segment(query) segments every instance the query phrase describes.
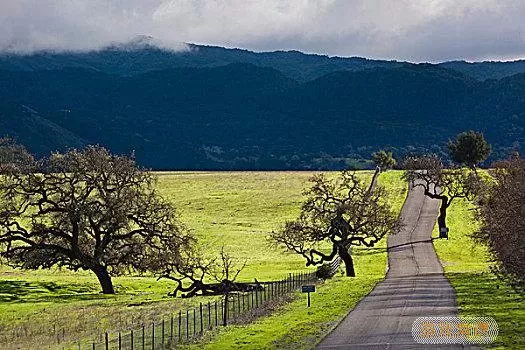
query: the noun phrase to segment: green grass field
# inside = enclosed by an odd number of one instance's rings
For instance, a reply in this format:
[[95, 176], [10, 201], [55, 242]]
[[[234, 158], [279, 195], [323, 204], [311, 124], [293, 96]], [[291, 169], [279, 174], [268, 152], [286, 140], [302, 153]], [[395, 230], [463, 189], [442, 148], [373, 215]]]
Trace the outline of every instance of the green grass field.
[[[449, 210], [448, 223], [450, 230], [450, 240], [438, 240], [434, 241], [435, 248], [444, 267], [446, 276], [456, 291], [458, 308], [462, 316], [483, 316], [492, 317], [497, 321], [499, 328], [499, 335], [494, 346], [500, 348], [511, 349], [525, 349], [525, 297], [515, 292], [507, 285], [492, 274], [489, 268], [489, 258], [486, 247], [476, 244], [468, 235], [476, 230], [477, 224], [473, 216], [472, 205], [464, 200], [453, 203]], [[435, 228], [433, 236], [437, 237], [438, 233]]]
[[[376, 284], [384, 278], [386, 270], [387, 255], [386, 250], [386, 240], [382, 240], [374, 249], [354, 249], [354, 260], [357, 276], [353, 278], [344, 277], [341, 273], [317, 287], [316, 292], [312, 294], [312, 307], [306, 308], [306, 296], [298, 292], [294, 295], [294, 301], [281, 307], [271, 315], [260, 319], [248, 325], [240, 326], [232, 326], [219, 330], [219, 332], [207, 337], [204, 343], [187, 347], [193, 349], [310, 349], [337, 325], [342, 319], [356, 304], [359, 300], [370, 292]], [[401, 173], [391, 171], [380, 175], [379, 183], [389, 189], [389, 199], [392, 203], [396, 211], [400, 210], [406, 196], [406, 184], [400, 179]]]
[[[138, 325], [209, 299], [200, 297], [188, 299], [172, 298], [166, 294], [174, 288], [173, 283], [145, 276], [136, 276], [113, 278], [118, 295], [108, 296], [100, 294], [96, 278], [89, 272], [75, 272], [54, 270], [22, 271], [0, 266], [0, 348], [6, 349], [22, 347], [49, 346], [102, 334], [106, 330], [118, 330]], [[177, 172], [173, 173], [160, 173], [158, 185], [162, 195], [174, 202], [179, 211], [180, 218], [201, 240], [205, 249], [212, 255], [223, 247], [242, 263], [245, 259], [249, 262], [240, 276], [240, 280], [268, 280], [281, 278], [290, 272], [305, 271], [304, 262], [299, 256], [270, 248], [265, 240], [268, 233], [279, 228], [288, 219], [293, 219], [299, 212], [303, 191], [312, 172]], [[355, 295], [340, 306], [339, 314], [343, 314], [384, 275], [385, 256], [384, 249], [380, 253], [372, 255], [356, 253], [356, 267], [359, 283], [344, 283], [347, 279], [338, 279], [328, 300], [340, 294], [336, 288], [356, 288]], [[380, 182], [391, 188], [392, 197], [399, 208], [405, 195], [404, 186], [394, 172], [381, 175]], [[324, 296], [323, 286], [316, 297]], [[371, 174], [363, 171], [362, 176], [369, 178]]]

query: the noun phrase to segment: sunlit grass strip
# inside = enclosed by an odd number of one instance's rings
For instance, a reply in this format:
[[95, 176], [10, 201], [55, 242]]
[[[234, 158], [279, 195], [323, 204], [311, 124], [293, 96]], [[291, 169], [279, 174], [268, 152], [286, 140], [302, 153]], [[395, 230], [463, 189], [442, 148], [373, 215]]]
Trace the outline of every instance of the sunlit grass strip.
[[[479, 245], [472, 240], [469, 235], [477, 229], [478, 225], [473, 216], [473, 205], [460, 199], [449, 208], [448, 224], [450, 229], [449, 240], [437, 240], [433, 242], [441, 262], [444, 266], [445, 274], [456, 291], [457, 302], [461, 316], [482, 316], [493, 317], [499, 325], [499, 334], [494, 344], [497, 348], [525, 349], [525, 296], [517, 293], [504, 282], [498, 279], [490, 272], [487, 251], [486, 247]], [[436, 227], [432, 236], [438, 236]]]

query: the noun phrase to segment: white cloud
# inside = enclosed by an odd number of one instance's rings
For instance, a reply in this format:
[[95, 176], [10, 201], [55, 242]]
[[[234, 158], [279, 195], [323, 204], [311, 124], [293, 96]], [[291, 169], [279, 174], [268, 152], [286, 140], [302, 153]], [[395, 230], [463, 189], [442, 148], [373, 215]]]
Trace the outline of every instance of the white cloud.
[[152, 35], [167, 47], [181, 49], [180, 41], [247, 48], [257, 50], [294, 49], [331, 55], [356, 56], [416, 61], [438, 61], [454, 59], [511, 59], [525, 57], [525, 2], [520, 0], [267, 0], [0, 0], [0, 50], [23, 52], [45, 49], [58, 50], [85, 50], [96, 49], [111, 43], [127, 41], [138, 35]]

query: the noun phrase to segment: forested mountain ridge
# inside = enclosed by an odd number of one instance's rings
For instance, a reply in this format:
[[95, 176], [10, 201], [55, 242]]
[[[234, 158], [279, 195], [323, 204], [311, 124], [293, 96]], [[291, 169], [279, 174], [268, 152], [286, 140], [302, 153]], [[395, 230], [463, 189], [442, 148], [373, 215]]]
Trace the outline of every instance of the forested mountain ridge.
[[[110, 46], [97, 51], [79, 52], [39, 52], [29, 55], [7, 54], [0, 53], [0, 70], [24, 70], [28, 71], [51, 70], [66, 68], [79, 68], [90, 69], [111, 74], [126, 75], [140, 74], [148, 71], [184, 67], [213, 67], [226, 65], [232, 63], [244, 63], [273, 68], [291, 78], [300, 82], [311, 80], [332, 72], [347, 70], [356, 71], [374, 68], [397, 68], [411, 63], [392, 61], [368, 59], [360, 57], [331, 57], [326, 55], [308, 54], [296, 51], [253, 52], [243, 49], [191, 44], [181, 44], [177, 51], [163, 49], [156, 46], [154, 38], [146, 36], [140, 36], [128, 43]], [[498, 79], [520, 73], [525, 73], [525, 59], [512, 62], [476, 62], [454, 61], [437, 64], [442, 67], [460, 72], [479, 80]]]
[[[291, 169], [340, 168], [366, 165], [371, 153], [379, 148], [390, 148], [398, 157], [415, 152], [443, 152], [446, 141], [460, 131], [474, 129], [483, 131], [496, 150], [496, 156], [504, 155], [513, 147], [525, 141], [525, 74], [516, 74], [498, 79], [483, 79], [440, 65], [334, 58], [291, 52], [263, 53], [208, 47], [176, 53], [149, 47], [133, 50], [109, 49], [105, 51], [77, 54], [38, 54], [31, 56], [0, 56], [0, 134], [15, 136], [40, 156], [54, 150], [94, 143], [104, 145], [119, 153], [134, 153], [142, 165], [159, 169]], [[248, 62], [247, 57], [260, 62]], [[198, 58], [190, 56], [199, 51]]]

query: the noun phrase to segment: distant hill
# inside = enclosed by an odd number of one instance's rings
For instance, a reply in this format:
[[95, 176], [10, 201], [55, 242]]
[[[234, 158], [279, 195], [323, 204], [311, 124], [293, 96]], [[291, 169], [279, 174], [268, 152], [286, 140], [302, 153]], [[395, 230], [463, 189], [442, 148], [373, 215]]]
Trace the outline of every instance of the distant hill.
[[40, 53], [29, 56], [0, 55], [0, 135], [13, 135], [39, 155], [92, 143], [102, 144], [119, 153], [135, 153], [140, 164], [157, 169], [331, 169], [367, 166], [371, 153], [379, 148], [390, 148], [397, 157], [416, 152], [444, 153], [446, 141], [457, 133], [469, 129], [482, 130], [494, 146], [496, 158], [525, 143], [525, 73], [520, 73], [520, 61], [508, 65], [486, 62], [475, 65], [453, 62], [438, 65], [369, 60], [358, 58], [335, 58], [291, 52], [255, 53], [243, 50], [191, 45], [189, 51], [175, 52], [155, 48], [147, 41], [129, 46], [117, 46], [100, 51], [84, 53]]
[[[312, 80], [329, 73], [345, 70], [350, 71], [358, 71], [374, 68], [397, 68], [410, 64], [405, 62], [374, 60], [358, 57], [330, 57], [325, 55], [307, 54], [296, 51], [254, 52], [242, 49], [232, 49], [220, 47], [190, 44], [181, 44], [181, 51], [172, 51], [159, 48], [153, 38], [146, 36], [140, 36], [128, 43], [111, 46], [98, 51], [70, 53], [41, 52], [29, 55], [0, 54], [0, 70], [24, 70], [28, 71], [51, 70], [66, 68], [84, 68], [111, 74], [126, 75], [141, 74], [148, 71], [185, 67], [196, 67], [196, 68], [221, 66], [233, 63], [245, 63], [263, 67], [274, 68], [289, 77], [300, 82]], [[479, 80], [498, 79], [520, 73], [525, 73], [525, 60], [510, 62], [489, 62], [469, 63], [462, 61], [447, 62], [439, 64], [441, 67], [458, 71]]]
[[29, 146], [33, 152], [39, 155], [48, 154], [55, 151], [71, 148], [80, 148], [85, 146], [86, 142], [81, 138], [71, 132], [40, 116], [38, 112], [24, 105], [8, 105], [4, 102], [0, 102], [0, 137], [7, 136], [14, 138], [20, 143]]
[[447, 62], [439, 64], [441, 67], [457, 71], [479, 80], [496, 79], [500, 79], [504, 77], [508, 77], [516, 74], [525, 73], [525, 60], [516, 60], [518, 61], [506, 62], [473, 62], [473, 63], [462, 61], [457, 61]]

